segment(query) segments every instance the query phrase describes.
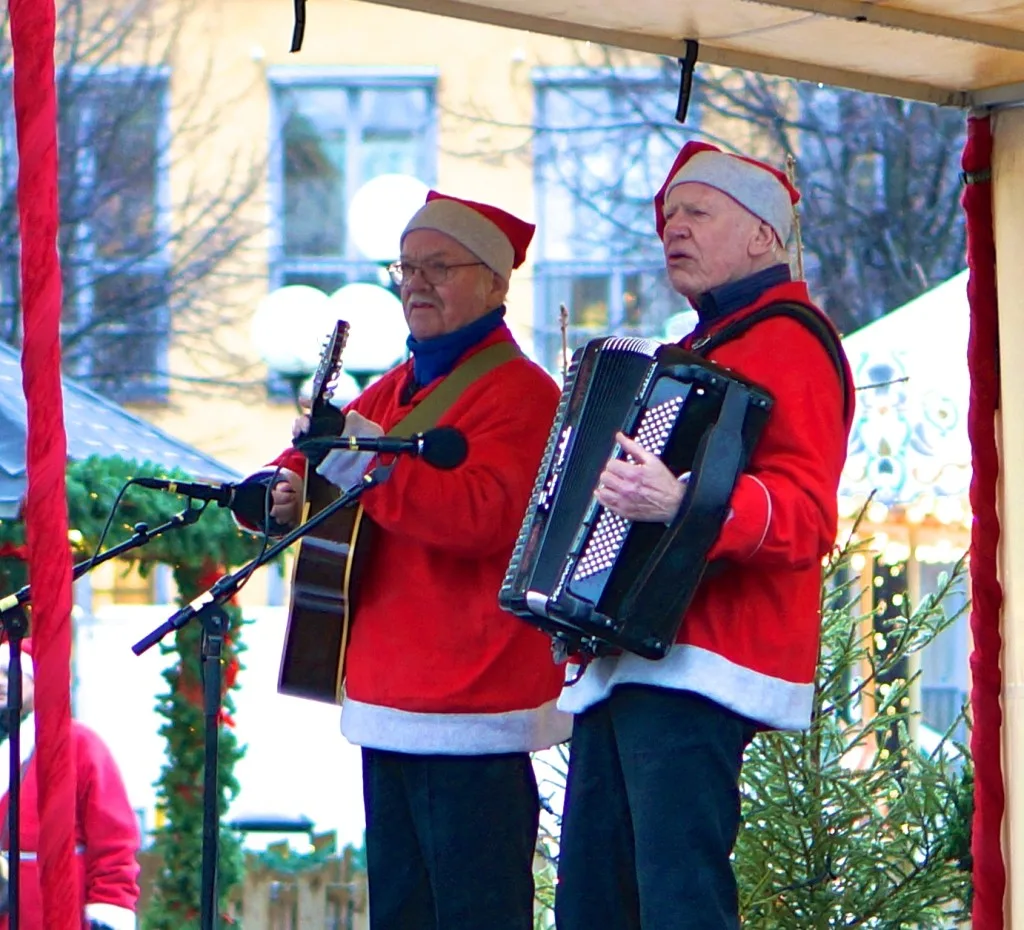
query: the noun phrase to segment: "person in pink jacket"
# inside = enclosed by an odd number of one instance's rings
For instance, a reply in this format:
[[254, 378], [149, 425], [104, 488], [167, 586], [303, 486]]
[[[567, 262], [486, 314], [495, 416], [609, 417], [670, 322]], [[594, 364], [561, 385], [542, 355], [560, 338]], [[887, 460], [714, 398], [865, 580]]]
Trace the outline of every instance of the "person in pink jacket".
[[[137, 854], [140, 843], [137, 821], [118, 768], [108, 747], [96, 733], [77, 721], [71, 721], [71, 746], [76, 774], [75, 847], [76, 866], [83, 905], [82, 930], [136, 930], [136, 906], [139, 895]], [[34, 683], [31, 660], [31, 639], [23, 640], [23, 713], [20, 729], [21, 748], [20, 843], [19, 930], [46, 930], [43, 918], [39, 871], [36, 860], [39, 838], [37, 769], [35, 761]], [[8, 818], [9, 784], [8, 752], [0, 752], [0, 850], [7, 861], [10, 835]], [[7, 642], [0, 645], [0, 709], [6, 706], [10, 654]], [[5, 888], [0, 930], [7, 930], [8, 920]], [[2, 733], [4, 744], [8, 734]]]
[[[763, 318], [706, 356], [766, 389], [775, 399], [767, 424], [730, 499], [730, 512], [708, 557], [718, 570], [706, 576], [682, 619], [675, 645], [657, 662], [627, 653], [593, 659], [576, 683], [564, 689], [558, 705], [575, 716], [561, 839], [556, 911], [559, 930], [738, 930], [737, 889], [729, 858], [740, 826], [739, 774], [744, 750], [758, 728], [794, 729], [809, 726], [819, 643], [821, 565], [837, 534], [837, 491], [845, 457], [853, 407], [852, 376], [833, 328], [815, 306], [804, 282], [791, 280], [786, 248], [798, 195], [783, 173], [762, 162], [726, 153], [707, 143], [690, 142], [679, 153], [654, 203], [670, 283], [696, 308], [700, 323], [682, 345], [697, 349], [725, 328], [772, 305], [799, 305], [812, 322], [784, 314]], [[612, 460], [601, 475], [596, 495], [601, 504], [631, 521], [670, 522], [682, 503], [687, 476], [673, 474], [660, 460], [620, 434], [620, 443], [633, 460]]]

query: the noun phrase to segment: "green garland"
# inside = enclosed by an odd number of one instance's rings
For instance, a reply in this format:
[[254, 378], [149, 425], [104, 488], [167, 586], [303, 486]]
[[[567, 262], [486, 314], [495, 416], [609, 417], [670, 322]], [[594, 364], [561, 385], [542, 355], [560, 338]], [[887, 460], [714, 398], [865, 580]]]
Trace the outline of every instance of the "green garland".
[[[173, 644], [160, 644], [165, 653], [175, 653], [178, 660], [163, 673], [169, 690], [158, 697], [157, 710], [166, 719], [160, 731], [167, 741], [166, 762], [156, 785], [158, 806], [165, 812], [165, 824], [157, 831], [154, 846], [164, 863], [141, 923], [145, 930], [188, 930], [199, 927], [201, 871], [203, 758], [204, 721], [200, 667], [201, 625], [193, 621], [175, 634]], [[207, 589], [222, 572], [252, 558], [258, 550], [257, 540], [240, 531], [227, 511], [211, 505], [197, 523], [164, 534], [123, 556], [145, 572], [155, 563], [171, 564], [183, 604]], [[120, 491], [133, 475], [162, 474], [187, 480], [190, 476], [147, 462], [138, 463], [115, 457], [93, 457], [69, 465], [67, 473], [69, 524], [77, 562], [93, 553]], [[150, 531], [184, 509], [184, 499], [131, 486], [122, 498], [104, 543], [106, 549], [131, 536], [136, 523], [145, 522]], [[228, 724], [234, 708], [229, 693], [224, 696], [224, 716], [219, 737], [219, 813], [222, 818], [239, 787], [232, 772], [243, 751]], [[19, 555], [26, 539], [21, 521], [0, 521], [0, 596], [25, 584], [25, 563]], [[241, 841], [235, 832], [221, 829], [218, 886], [222, 914], [232, 888], [242, 880]], [[222, 661], [224, 691], [231, 691], [239, 667], [241, 612], [236, 606], [228, 605], [228, 627]]]
[[[137, 463], [120, 457], [95, 457], [69, 464], [67, 472], [67, 488], [69, 523], [77, 546], [76, 559], [87, 557], [94, 549], [118, 494], [130, 478], [138, 475], [157, 474], [189, 480], [190, 476], [150, 462]], [[198, 568], [205, 564], [236, 567], [256, 554], [253, 538], [239, 530], [228, 512], [213, 504], [196, 524], [169, 532], [128, 553], [126, 558], [138, 561], [141, 568], [157, 563]], [[132, 486], [124, 495], [104, 544], [109, 547], [131, 536], [134, 524], [144, 520], [151, 530], [183, 509], [184, 498]], [[24, 526], [21, 521], [0, 521], [0, 548], [7, 542], [18, 547], [24, 544]]]
[[[200, 656], [202, 627], [193, 622], [175, 634], [174, 647], [164, 647], [165, 652], [176, 651], [180, 660], [162, 674], [169, 687], [159, 698], [156, 710], [167, 719], [160, 732], [167, 742], [167, 759], [157, 783], [157, 802], [165, 816], [165, 825], [157, 831], [154, 846], [163, 867], [142, 923], [144, 930], [176, 930], [198, 926], [201, 885], [203, 783], [204, 771], [204, 714]], [[218, 815], [222, 820], [232, 799], [238, 794], [239, 786], [232, 772], [243, 751], [230, 728], [221, 727], [218, 748]], [[221, 914], [225, 912], [226, 896], [243, 878], [243, 863], [240, 837], [232, 831], [221, 829], [218, 874]], [[241, 610], [230, 605], [222, 668], [225, 690], [230, 690], [237, 675]], [[179, 566], [174, 573], [184, 601], [206, 589], [212, 579], [203, 579], [197, 570]], [[234, 709], [230, 696], [225, 694], [222, 711], [228, 721]]]
[[[310, 851], [305, 853], [295, 851], [287, 843], [273, 844], [252, 857], [261, 869], [281, 874], [296, 874], [317, 869], [334, 859], [338, 858], [337, 841], [336, 834], [324, 838], [323, 842], [314, 845]], [[350, 846], [344, 847], [354, 859], [360, 852]]]

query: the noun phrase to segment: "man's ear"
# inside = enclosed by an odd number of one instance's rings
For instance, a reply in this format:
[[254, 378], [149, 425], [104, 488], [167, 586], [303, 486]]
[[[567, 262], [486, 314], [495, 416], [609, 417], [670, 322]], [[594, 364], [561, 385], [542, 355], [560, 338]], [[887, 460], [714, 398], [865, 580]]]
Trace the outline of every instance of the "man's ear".
[[757, 229], [750, 240], [749, 247], [751, 257], [759, 257], [765, 254], [772, 252], [775, 247], [777, 237], [774, 229], [767, 223], [763, 221], [759, 221]]
[[491, 285], [488, 297], [488, 304], [497, 307], [504, 303], [507, 296], [509, 286], [509, 282], [496, 272], [491, 271], [492, 276]]

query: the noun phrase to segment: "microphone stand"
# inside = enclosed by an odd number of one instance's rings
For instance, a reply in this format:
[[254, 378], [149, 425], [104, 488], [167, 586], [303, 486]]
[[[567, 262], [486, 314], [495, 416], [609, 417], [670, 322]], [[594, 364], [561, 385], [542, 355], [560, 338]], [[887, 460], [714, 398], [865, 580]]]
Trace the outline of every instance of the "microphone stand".
[[309, 519], [282, 537], [264, 552], [234, 572], [223, 576], [209, 589], [173, 615], [131, 647], [134, 654], [140, 655], [173, 631], [180, 630], [197, 616], [202, 624], [201, 666], [203, 678], [204, 725], [204, 772], [201, 885], [200, 930], [215, 930], [219, 925], [217, 901], [217, 879], [219, 844], [218, 779], [219, 730], [222, 704], [221, 665], [222, 646], [227, 626], [227, 616], [223, 606], [239, 589], [255, 569], [274, 559], [277, 555], [339, 510], [356, 502], [363, 493], [385, 480], [391, 469], [379, 467], [363, 476], [361, 482], [349, 489]]
[[[21, 748], [20, 729], [23, 699], [22, 641], [28, 630], [28, 620], [24, 607], [31, 601], [31, 585], [25, 585], [15, 593], [0, 599], [0, 624], [9, 644], [10, 656], [6, 707], [1, 712], [7, 722], [9, 746], [9, 779], [7, 819], [6, 824], [8, 839], [7, 917], [9, 930], [18, 930], [20, 918], [19, 910], [20, 892], [20, 840]], [[189, 508], [151, 530], [146, 523], [135, 523], [133, 535], [122, 542], [73, 566], [72, 578], [76, 580], [98, 565], [131, 549], [141, 546], [169, 530], [194, 524], [205, 508]]]
[[8, 806], [6, 828], [8, 836], [8, 869], [6, 895], [6, 906], [9, 930], [18, 930], [20, 903], [20, 809], [21, 781], [20, 761], [21, 745], [20, 732], [23, 680], [21, 643], [28, 629], [28, 619], [23, 606], [16, 603], [12, 607], [0, 613], [4, 630], [8, 638], [10, 654], [8, 669], [8, 686], [6, 707], [3, 713], [8, 730], [9, 748], [9, 773]]

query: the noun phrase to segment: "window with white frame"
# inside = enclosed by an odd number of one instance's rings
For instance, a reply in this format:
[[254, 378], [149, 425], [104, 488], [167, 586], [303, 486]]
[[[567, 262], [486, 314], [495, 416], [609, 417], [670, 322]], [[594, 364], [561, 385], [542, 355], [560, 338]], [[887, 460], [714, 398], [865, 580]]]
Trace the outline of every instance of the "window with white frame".
[[416, 176], [430, 185], [436, 174], [436, 70], [329, 69], [273, 68], [270, 77], [274, 114], [271, 177], [274, 235], [271, 260], [270, 288], [293, 284], [312, 285], [329, 294], [353, 280], [381, 283], [382, 268], [360, 255], [348, 228], [347, 209], [360, 185], [379, 175], [393, 173]]
[[[169, 300], [171, 265], [168, 228], [168, 72], [161, 68], [101, 68], [62, 76], [59, 100], [59, 245], [63, 277], [62, 346], [64, 369], [109, 397], [124, 401], [165, 400], [167, 389], [167, 357], [171, 327]], [[15, 219], [3, 210], [0, 322], [6, 342], [18, 341], [20, 296], [19, 261]], [[9, 108], [5, 115], [0, 174], [10, 204], [18, 175], [13, 113]]]
[[681, 299], [671, 290], [665, 274], [662, 251], [655, 230], [652, 200], [685, 137], [683, 128], [673, 122], [678, 85], [659, 69], [549, 69], [535, 70], [535, 138], [534, 161], [538, 224], [535, 269], [534, 349], [539, 361], [552, 372], [561, 365], [560, 309], [563, 304], [568, 312], [568, 339], [570, 351], [597, 336], [610, 332], [660, 336], [665, 320], [681, 308]]

